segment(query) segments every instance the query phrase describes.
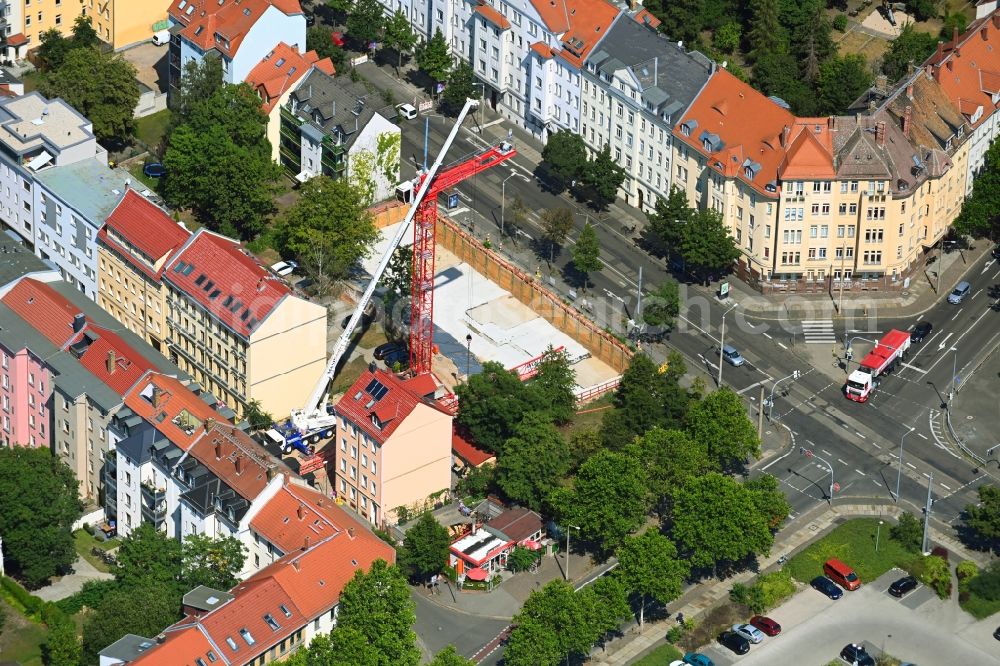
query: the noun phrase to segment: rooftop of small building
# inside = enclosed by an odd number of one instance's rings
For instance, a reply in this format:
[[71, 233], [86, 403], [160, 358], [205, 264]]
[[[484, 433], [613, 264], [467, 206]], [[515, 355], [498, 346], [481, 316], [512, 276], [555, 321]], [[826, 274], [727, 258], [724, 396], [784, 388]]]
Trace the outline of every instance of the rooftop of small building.
[[34, 176], [44, 187], [95, 225], [101, 226], [123, 198], [132, 179], [131, 175], [126, 172], [108, 167], [102, 160], [92, 158], [62, 166], [56, 166], [38, 171]]
[[[61, 98], [50, 100], [35, 91], [22, 96], [8, 98], [0, 101], [0, 140], [16, 153], [26, 153], [43, 145], [43, 140], [58, 149], [63, 149], [94, 138], [93, 132], [89, 128], [91, 122]], [[0, 83], [9, 83], [4, 76]]]

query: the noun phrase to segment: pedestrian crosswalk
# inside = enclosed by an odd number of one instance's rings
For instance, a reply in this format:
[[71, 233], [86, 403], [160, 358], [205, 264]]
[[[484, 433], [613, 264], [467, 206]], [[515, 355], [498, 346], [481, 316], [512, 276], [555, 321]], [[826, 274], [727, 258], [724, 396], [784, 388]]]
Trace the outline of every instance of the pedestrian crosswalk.
[[829, 319], [825, 320], [805, 320], [801, 322], [802, 326], [804, 339], [807, 344], [818, 344], [822, 343], [829, 344], [836, 342], [836, 337], [834, 333], [833, 321]]

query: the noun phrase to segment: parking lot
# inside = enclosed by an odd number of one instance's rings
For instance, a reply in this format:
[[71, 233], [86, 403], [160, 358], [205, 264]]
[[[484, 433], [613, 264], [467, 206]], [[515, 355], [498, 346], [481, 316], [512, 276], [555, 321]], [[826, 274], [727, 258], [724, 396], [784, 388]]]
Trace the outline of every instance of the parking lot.
[[755, 646], [745, 656], [737, 656], [717, 644], [701, 649], [717, 666], [793, 664], [800, 666], [822, 666], [837, 658], [842, 648], [849, 643], [863, 643], [873, 657], [877, 657], [881, 650], [906, 662], [927, 666], [947, 664], [1000, 664], [1000, 643], [991, 635], [1000, 620], [996, 617], [977, 622], [959, 608], [956, 602], [939, 600], [929, 588], [921, 586], [901, 599], [896, 599], [887, 593], [888, 586], [905, 573], [894, 569], [876, 581], [853, 592], [846, 592], [842, 599], [834, 601], [811, 589], [804, 590], [767, 615], [782, 624], [782, 633]]

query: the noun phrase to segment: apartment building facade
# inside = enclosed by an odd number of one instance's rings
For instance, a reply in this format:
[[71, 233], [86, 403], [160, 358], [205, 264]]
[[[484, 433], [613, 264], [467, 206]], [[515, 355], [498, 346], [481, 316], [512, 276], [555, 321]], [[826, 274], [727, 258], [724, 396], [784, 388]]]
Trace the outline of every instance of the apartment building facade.
[[98, 37], [117, 51], [151, 39], [154, 32], [168, 29], [170, 24], [167, 18], [167, 8], [170, 4], [169, 0], [87, 0], [84, 13], [91, 18]]
[[259, 400], [264, 410], [275, 415], [289, 414], [293, 408], [301, 408], [326, 365], [326, 309], [296, 295], [284, 280], [271, 272], [237, 242], [201, 228], [167, 261], [161, 275], [166, 291], [167, 352], [171, 360], [239, 414], [245, 414], [249, 400]]
[[5, 60], [16, 60], [24, 58], [28, 51], [40, 46], [42, 34], [51, 29], [55, 29], [66, 36], [70, 34], [76, 19], [87, 10], [82, 1], [72, 0], [4, 0], [0, 5], [0, 22], [4, 37], [3, 56]]
[[361, 83], [352, 83], [347, 77], [333, 77], [316, 68], [300, 82], [280, 110], [280, 138], [278, 144], [272, 144], [278, 151], [278, 159], [289, 175], [302, 183], [318, 175], [336, 178], [347, 178], [365, 192], [370, 202], [378, 202], [392, 197], [399, 181], [401, 137], [400, 128], [385, 117], [391, 109], [377, 110], [378, 102]]
[[305, 52], [305, 18], [298, 0], [171, 0], [168, 11], [172, 36], [168, 54], [168, 68], [169, 94], [175, 95], [188, 62], [199, 62], [207, 56], [220, 57], [223, 67], [223, 79], [230, 83], [241, 83], [258, 63], [281, 42]]
[[716, 65], [700, 52], [688, 52], [656, 31], [652, 24], [622, 13], [586, 60], [583, 74], [580, 134], [592, 151], [599, 151], [608, 145], [616, 162], [626, 170], [626, 178], [619, 191], [619, 197], [646, 213], [653, 211], [657, 199], [669, 196], [672, 179], [672, 131], [678, 120], [708, 81]]
[[338, 417], [333, 478], [338, 499], [345, 502], [376, 526], [392, 525], [398, 518], [398, 507], [421, 508], [435, 494], [450, 487], [451, 469], [452, 416], [432, 403], [436, 388], [434, 380], [428, 375], [403, 380], [388, 372], [370, 368], [358, 378], [334, 407]]
[[175, 221], [163, 210], [134, 190], [129, 188], [97, 234], [98, 270], [98, 304], [133, 333], [143, 338], [157, 351], [164, 350], [167, 333], [166, 314], [166, 292], [161, 278], [166, 262], [185, 242], [192, 234], [180, 223]]

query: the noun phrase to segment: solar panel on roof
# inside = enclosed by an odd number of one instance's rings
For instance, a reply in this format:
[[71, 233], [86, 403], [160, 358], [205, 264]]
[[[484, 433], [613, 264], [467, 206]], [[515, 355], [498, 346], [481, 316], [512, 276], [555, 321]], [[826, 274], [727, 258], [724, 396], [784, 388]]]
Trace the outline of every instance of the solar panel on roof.
[[214, 289], [208, 296], [209, 300], [213, 300], [217, 298], [221, 293], [222, 292], [218, 289]]
[[206, 274], [201, 273], [195, 281], [196, 285], [200, 286], [204, 283], [207, 278]]
[[213, 289], [215, 285], [214, 281], [210, 280], [203, 287], [204, 291], [208, 292], [212, 290]]
[[365, 392], [371, 394], [372, 390], [377, 386], [381, 385], [377, 379], [373, 378], [365, 388]]
[[187, 276], [190, 275], [192, 271], [193, 273], [194, 266], [193, 264], [187, 264], [182, 272], [183, 276]]

